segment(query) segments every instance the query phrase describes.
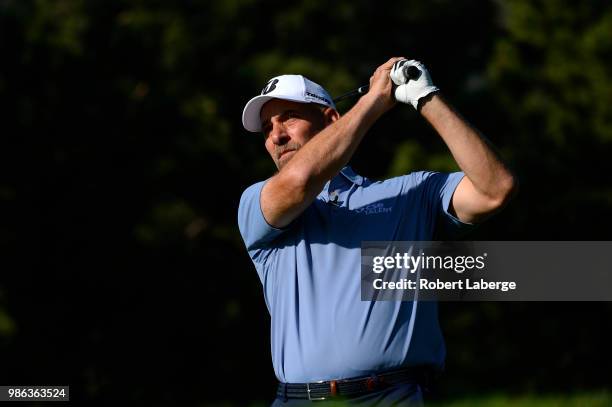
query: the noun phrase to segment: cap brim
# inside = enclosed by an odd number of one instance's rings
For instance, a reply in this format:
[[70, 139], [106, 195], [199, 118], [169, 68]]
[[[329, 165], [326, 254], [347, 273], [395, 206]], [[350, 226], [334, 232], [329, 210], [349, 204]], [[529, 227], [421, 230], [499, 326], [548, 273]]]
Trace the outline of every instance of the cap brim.
[[258, 132], [262, 131], [261, 124], [261, 116], [260, 118], [261, 109], [265, 103], [272, 99], [280, 99], [303, 103], [308, 103], [303, 100], [283, 95], [276, 95], [272, 96], [266, 95], [260, 95], [251, 99], [246, 105], [243, 111], [242, 118], [243, 127], [250, 132]]

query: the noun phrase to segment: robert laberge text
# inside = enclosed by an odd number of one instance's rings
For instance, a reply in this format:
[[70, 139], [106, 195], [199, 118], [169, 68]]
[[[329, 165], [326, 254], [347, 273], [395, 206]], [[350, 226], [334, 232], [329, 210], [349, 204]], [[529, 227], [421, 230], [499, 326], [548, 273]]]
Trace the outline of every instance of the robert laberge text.
[[[469, 279], [453, 281], [443, 281], [439, 279], [432, 280], [421, 278], [418, 281], [418, 289], [423, 290], [495, 290], [504, 291], [515, 290], [517, 286], [515, 281], [487, 281], [483, 279], [477, 280], [471, 280]], [[383, 281], [383, 279], [375, 279], [373, 282], [374, 289], [379, 290], [391, 289], [392, 290], [413, 290], [417, 289], [417, 282], [403, 278], [398, 281]]]

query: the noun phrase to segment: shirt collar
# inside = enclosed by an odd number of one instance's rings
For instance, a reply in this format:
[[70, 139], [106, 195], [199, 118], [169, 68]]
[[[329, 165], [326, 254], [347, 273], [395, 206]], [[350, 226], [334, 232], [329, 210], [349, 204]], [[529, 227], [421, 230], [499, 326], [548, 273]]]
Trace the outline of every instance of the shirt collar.
[[349, 166], [345, 166], [340, 172], [343, 176], [351, 182], [357, 185], [361, 186], [363, 182], [363, 177], [355, 173], [351, 167]]

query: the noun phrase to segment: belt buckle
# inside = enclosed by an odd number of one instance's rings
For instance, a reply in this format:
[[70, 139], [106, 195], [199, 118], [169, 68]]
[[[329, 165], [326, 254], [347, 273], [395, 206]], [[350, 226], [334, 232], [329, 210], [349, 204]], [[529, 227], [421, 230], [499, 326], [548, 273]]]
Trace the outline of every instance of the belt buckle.
[[[308, 398], [309, 401], [322, 401], [327, 399], [324, 397], [311, 397], [311, 394], [310, 383], [306, 383]], [[325, 381], [318, 381], [316, 382], [312, 382], [315, 383], [322, 383]]]

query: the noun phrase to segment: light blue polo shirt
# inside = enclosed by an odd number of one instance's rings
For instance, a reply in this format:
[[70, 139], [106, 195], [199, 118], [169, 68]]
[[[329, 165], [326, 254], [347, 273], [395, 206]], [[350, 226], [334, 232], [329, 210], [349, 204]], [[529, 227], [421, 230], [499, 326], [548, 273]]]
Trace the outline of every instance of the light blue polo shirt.
[[375, 372], [422, 364], [442, 366], [445, 358], [445, 347], [438, 321], [436, 302], [361, 301], [361, 241], [434, 241], [434, 231], [442, 232], [446, 240], [474, 226], [461, 222], [447, 211], [454, 191], [464, 173], [416, 172], [383, 181], [373, 182], [354, 173], [350, 167], [345, 167], [338, 175], [328, 182], [312, 204], [285, 229], [271, 227], [263, 217], [260, 205], [260, 192], [266, 180], [246, 188], [241, 198], [238, 216], [239, 229], [263, 286], [265, 301], [271, 316], [271, 350], [275, 374], [280, 382], [299, 383], [364, 376]]

